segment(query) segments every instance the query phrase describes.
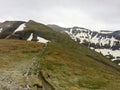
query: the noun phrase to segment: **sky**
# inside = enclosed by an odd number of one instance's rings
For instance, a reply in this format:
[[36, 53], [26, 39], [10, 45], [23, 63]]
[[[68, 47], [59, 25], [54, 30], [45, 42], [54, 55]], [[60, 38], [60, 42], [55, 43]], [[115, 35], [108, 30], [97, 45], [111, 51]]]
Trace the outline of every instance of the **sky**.
[[77, 26], [99, 31], [100, 30], [120, 30], [120, 0], [0, 0], [0, 22], [2, 22], [8, 20], [21, 20], [23, 21], [34, 20], [41, 23], [46, 24], [56, 24], [65, 27], [70, 27]]

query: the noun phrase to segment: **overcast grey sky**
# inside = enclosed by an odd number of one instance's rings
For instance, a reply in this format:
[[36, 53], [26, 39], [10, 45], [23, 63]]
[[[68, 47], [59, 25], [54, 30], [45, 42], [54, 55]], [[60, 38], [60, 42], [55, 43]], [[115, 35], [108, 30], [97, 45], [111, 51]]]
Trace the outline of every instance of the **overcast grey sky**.
[[24, 20], [26, 21], [30, 19], [46, 24], [58, 24], [58, 25], [67, 27], [78, 26], [83, 27], [94, 30], [106, 29], [113, 30], [120, 30], [120, 0], [0, 0], [0, 22], [2, 22], [6, 20]]

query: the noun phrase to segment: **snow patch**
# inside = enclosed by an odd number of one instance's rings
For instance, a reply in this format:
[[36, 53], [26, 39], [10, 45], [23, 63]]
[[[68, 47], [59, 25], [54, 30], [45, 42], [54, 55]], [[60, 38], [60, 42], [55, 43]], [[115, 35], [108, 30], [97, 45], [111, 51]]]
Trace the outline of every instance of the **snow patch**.
[[111, 43], [110, 46], [112, 47], [113, 46], [115, 41], [119, 41], [112, 36], [111, 40], [110, 38]]
[[97, 33], [90, 41], [91, 43], [95, 43], [95, 46], [98, 42], [99, 44], [99, 38], [97, 37], [98, 35]]
[[95, 51], [101, 53], [105, 56], [106, 55], [112, 55], [112, 56], [116, 58], [111, 60], [113, 61], [116, 60], [117, 57], [120, 57], [120, 50], [113, 50], [115, 51], [108, 49], [95, 49]]
[[72, 31], [73, 31], [71, 27], [70, 32], [72, 35]]
[[33, 37], [33, 33], [31, 33], [31, 34], [27, 40], [27, 41], [31, 41]]
[[25, 23], [21, 24], [14, 32], [14, 33], [19, 31], [23, 31], [26, 26]]
[[103, 37], [102, 37], [100, 41], [99, 39], [99, 44], [104, 46], [104, 45], [108, 44], [107, 45], [109, 44], [109, 40], [111, 39]]
[[80, 39], [80, 43], [84, 43], [84, 40], [88, 41], [88, 37], [89, 39], [88, 34], [89, 33], [82, 32], [80, 33], [78, 33], [75, 37]]
[[50, 42], [50, 41], [44, 38], [37, 36], [38, 41], [36, 41], [42, 43], [46, 43]]
[[71, 33], [73, 31], [67, 32], [69, 31], [65, 31], [71, 38], [72, 39], [76, 41], [77, 41], [76, 37]]
[[93, 46], [92, 48], [91, 46], [90, 49], [94, 50]]
[[120, 55], [120, 50], [113, 50], [115, 51], [108, 49], [95, 49], [96, 52], [100, 52], [104, 55], [110, 55], [110, 54], [116, 57], [119, 57]]
[[0, 32], [4, 29], [0, 28]]

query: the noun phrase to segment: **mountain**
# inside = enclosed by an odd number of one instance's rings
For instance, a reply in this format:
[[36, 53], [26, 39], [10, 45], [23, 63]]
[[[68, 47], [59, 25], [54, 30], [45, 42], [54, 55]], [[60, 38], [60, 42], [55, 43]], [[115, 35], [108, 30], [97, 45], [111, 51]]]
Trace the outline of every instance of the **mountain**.
[[9, 35], [13, 33], [16, 28], [17, 30], [17, 27], [23, 23], [25, 22], [19, 21], [6, 21], [0, 24], [0, 30], [1, 34], [0, 32], [0, 38], [5, 38]]
[[[99, 31], [101, 32], [93, 31], [92, 31], [88, 29], [80, 27], [74, 27], [70, 28], [67, 28], [70, 30], [65, 29], [67, 30], [63, 29], [71, 38], [79, 43], [83, 44], [92, 49], [102, 54], [113, 61], [119, 65], [120, 65], [120, 30], [115, 31], [103, 30]], [[51, 28], [55, 29], [55, 28], [51, 26]]]
[[[12, 22], [10, 23], [8, 28], [7, 25], [9, 25], [4, 22], [2, 23], [0, 36], [2, 36], [0, 40], [0, 73], [0, 89], [3, 90], [36, 90], [40, 89], [49, 90], [119, 90], [120, 88], [120, 80], [119, 82], [120, 74], [120, 67], [102, 55], [90, 49], [84, 45], [71, 39], [67, 33], [62, 33], [47, 26], [37, 22], [31, 20], [27, 22], [21, 21], [9, 21], [9, 23]], [[69, 32], [69, 29], [67, 29], [67, 32]], [[14, 26], [15, 24], [16, 28]]]

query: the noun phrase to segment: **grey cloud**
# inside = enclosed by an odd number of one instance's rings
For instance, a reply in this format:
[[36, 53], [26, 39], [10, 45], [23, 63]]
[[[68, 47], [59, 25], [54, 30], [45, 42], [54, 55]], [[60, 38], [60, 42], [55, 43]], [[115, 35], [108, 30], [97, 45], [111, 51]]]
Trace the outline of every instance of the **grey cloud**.
[[[48, 19], [43, 17], [48, 17], [52, 20], [51, 21], [55, 19], [54, 17], [50, 17], [49, 15], [58, 15], [58, 11], [60, 15], [61, 14], [62, 14], [60, 9], [62, 8], [62, 10], [71, 10], [71, 13], [73, 10], [77, 10], [78, 12], [78, 14], [82, 12], [87, 15], [92, 19], [94, 20], [94, 23], [99, 22], [102, 24], [108, 24], [112, 25], [119, 24], [120, 22], [120, 10], [119, 12], [120, 6], [120, 0], [0, 0], [0, 20], [4, 20], [13, 18], [14, 19], [19, 19], [23, 20], [34, 19], [38, 21], [45, 21], [42, 19], [46, 19], [45, 23], [51, 23], [46, 21]], [[72, 22], [76, 24], [75, 20], [71, 21], [67, 21], [69, 22]], [[77, 15], [79, 21], [81, 15]], [[53, 9], [54, 9], [58, 10], [57, 14]], [[68, 22], [62, 22], [64, 24]], [[82, 22], [78, 21], [80, 22], [76, 21], [79, 23], [79, 22], [82, 23], [83, 21]], [[74, 16], [76, 15], [73, 15], [70, 17]], [[90, 22], [88, 21], [90, 20], [86, 21], [86, 22]], [[64, 17], [61, 18], [65, 19]], [[63, 16], [65, 16], [64, 14]], [[59, 21], [58, 19], [57, 21]], [[85, 23], [85, 21], [83, 22]], [[47, 13], [48, 12], [50, 13]], [[74, 17], [73, 18], [74, 20]]]

